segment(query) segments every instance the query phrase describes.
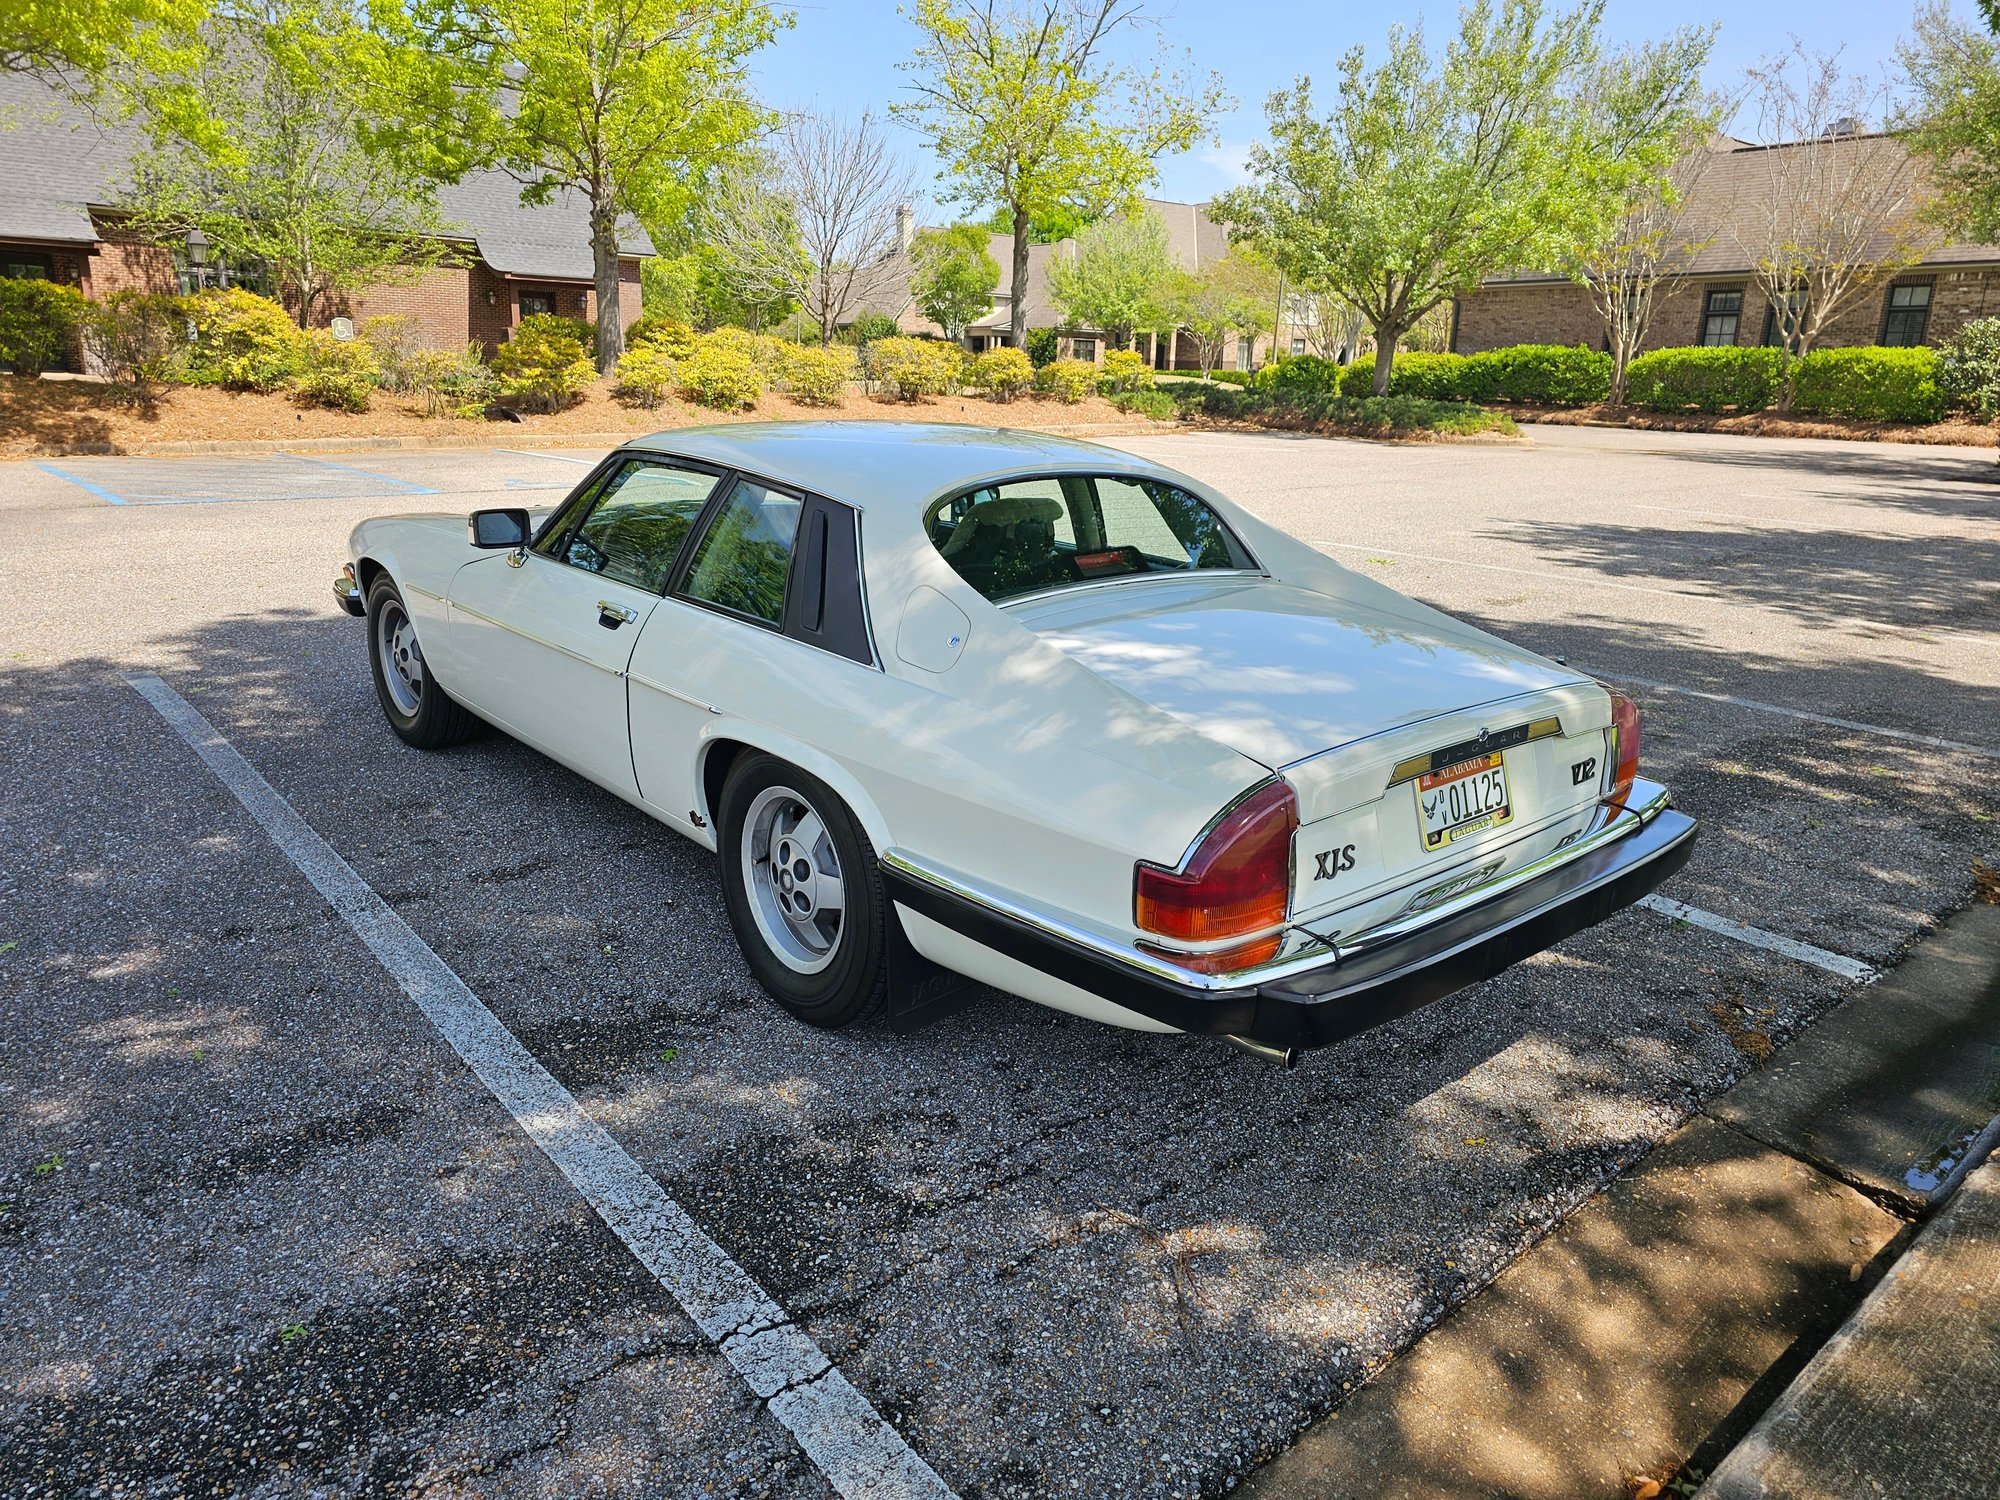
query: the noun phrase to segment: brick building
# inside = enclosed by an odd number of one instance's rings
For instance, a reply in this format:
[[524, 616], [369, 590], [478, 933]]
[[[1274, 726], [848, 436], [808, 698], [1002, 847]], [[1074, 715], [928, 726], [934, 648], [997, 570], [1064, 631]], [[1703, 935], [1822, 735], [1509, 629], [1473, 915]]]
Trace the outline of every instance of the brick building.
[[[141, 138], [131, 127], [101, 123], [28, 77], [0, 74], [0, 247], [0, 275], [48, 277], [75, 285], [94, 300], [127, 288], [172, 294], [233, 280], [259, 290], [255, 268], [201, 265], [201, 245], [149, 243], [130, 231], [118, 209]], [[548, 311], [595, 321], [597, 310], [585, 207], [575, 194], [559, 194], [547, 206], [523, 206], [517, 183], [498, 172], [484, 172], [438, 190], [452, 263], [428, 270], [413, 283], [376, 286], [352, 298], [346, 312], [356, 320], [380, 314], [408, 314], [418, 321], [428, 341], [440, 347], [479, 340], [491, 353], [526, 314]], [[628, 326], [641, 312], [640, 260], [654, 250], [637, 225], [621, 232], [620, 318]]]
[[[1921, 195], [1918, 166], [1893, 136], [1858, 133], [1807, 144], [1760, 146], [1720, 136], [1688, 199], [1680, 234], [1695, 250], [1686, 280], [1656, 305], [1644, 348], [1707, 344], [1754, 346], [1778, 341], [1771, 305], [1752, 270], [1760, 237], [1769, 233], [1764, 204], [1790, 175], [1778, 152], [1821, 151], [1827, 179], [1870, 168], [1906, 175], [1911, 206]], [[2000, 246], [1933, 242], [1917, 262], [1875, 281], [1851, 297], [1820, 333], [1820, 346], [1935, 344], [1974, 318], [2000, 315]], [[1522, 343], [1579, 344], [1607, 348], [1606, 332], [1586, 289], [1558, 275], [1516, 274], [1490, 279], [1455, 304], [1451, 348], [1465, 354]], [[1869, 253], [1887, 260], [1895, 245], [1885, 232]]]

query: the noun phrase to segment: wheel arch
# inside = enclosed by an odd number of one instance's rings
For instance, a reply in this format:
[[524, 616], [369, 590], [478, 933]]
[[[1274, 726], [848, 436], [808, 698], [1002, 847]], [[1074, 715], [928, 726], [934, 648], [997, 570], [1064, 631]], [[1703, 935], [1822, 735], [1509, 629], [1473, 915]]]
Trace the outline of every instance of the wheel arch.
[[893, 843], [885, 817], [854, 775], [839, 762], [812, 747], [756, 725], [737, 723], [719, 726], [700, 744], [697, 783], [702, 800], [701, 812], [718, 847], [720, 843], [718, 816], [722, 790], [731, 768], [746, 754], [762, 752], [784, 761], [818, 778], [840, 797], [860, 825], [878, 855]]

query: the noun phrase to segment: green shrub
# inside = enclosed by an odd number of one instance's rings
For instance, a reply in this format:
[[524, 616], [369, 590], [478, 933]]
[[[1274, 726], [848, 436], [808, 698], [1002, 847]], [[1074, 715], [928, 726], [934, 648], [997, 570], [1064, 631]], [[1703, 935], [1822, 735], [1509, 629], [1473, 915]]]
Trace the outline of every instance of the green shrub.
[[764, 373], [749, 351], [736, 341], [717, 339], [711, 334], [700, 339], [692, 353], [678, 364], [680, 394], [695, 404], [714, 409], [726, 410], [755, 408], [765, 386]]
[[[1460, 359], [1455, 386], [1449, 398], [1464, 400], [1506, 400], [1558, 406], [1587, 405], [1609, 399], [1612, 364], [1611, 355], [1579, 345], [1539, 345], [1525, 344], [1488, 351], [1466, 357], [1443, 355], [1407, 356], [1397, 359], [1398, 372], [1406, 360], [1421, 358], [1432, 360]], [[1392, 394], [1404, 394], [1400, 385], [1392, 382]], [[1412, 389], [1410, 395], [1442, 394]]]
[[314, 405], [358, 413], [368, 410], [370, 395], [381, 382], [381, 368], [367, 344], [357, 339], [337, 339], [328, 330], [312, 330], [300, 340], [299, 368], [293, 384], [294, 399], [303, 405]]
[[1920, 346], [1895, 348], [1879, 347], [1812, 349], [1793, 366], [1793, 408], [1802, 413], [1870, 421], [1932, 423], [1942, 419], [1946, 402], [1938, 379], [1940, 358], [1934, 349]]
[[1028, 329], [1026, 336], [1026, 351], [1033, 366], [1038, 370], [1055, 361], [1059, 354], [1060, 336], [1055, 328]]
[[620, 358], [615, 368], [615, 391], [621, 398], [651, 408], [658, 408], [666, 401], [676, 385], [676, 362], [660, 344], [642, 341], [631, 344]]
[[86, 308], [80, 324], [83, 345], [94, 368], [113, 382], [131, 388], [141, 399], [149, 399], [158, 385], [173, 378], [186, 345], [187, 318], [177, 298], [126, 289]]
[[967, 373], [968, 384], [995, 400], [1009, 401], [1032, 385], [1035, 377], [1035, 370], [1029, 355], [1023, 350], [1009, 346], [1002, 346], [983, 351], [970, 360]]
[[255, 391], [272, 391], [288, 383], [299, 371], [303, 354], [303, 335], [279, 303], [239, 288], [209, 289], [184, 299], [182, 305], [194, 335], [184, 363], [192, 381]]
[[1152, 389], [1155, 383], [1153, 373], [1142, 354], [1132, 350], [1113, 350], [1105, 353], [1101, 373], [1103, 378], [1108, 384], [1110, 393], [1126, 393]]
[[1298, 400], [1338, 394], [1342, 390], [1346, 371], [1337, 363], [1317, 356], [1302, 355], [1269, 364], [1254, 374], [1248, 388], [1268, 392], [1285, 400]]
[[82, 292], [73, 286], [42, 278], [0, 278], [0, 362], [22, 376], [36, 376], [63, 360], [71, 347], [87, 305]]
[[1969, 321], [1938, 348], [1939, 365], [1938, 382], [1946, 400], [1956, 409], [1968, 411], [1989, 422], [2000, 416], [2000, 317]]
[[1774, 400], [1782, 369], [1777, 349], [1691, 346], [1658, 350], [1636, 357], [1627, 368], [1627, 399], [1632, 405], [1668, 412], [1686, 411], [1719, 412], [1731, 407], [1744, 412], [1763, 410]]
[[476, 339], [457, 349], [418, 349], [406, 358], [402, 373], [405, 390], [424, 397], [426, 415], [434, 417], [449, 414], [467, 419], [483, 416], [494, 394], [495, 380], [484, 361], [483, 345]]
[[1147, 389], [1116, 394], [1111, 399], [1113, 404], [1123, 410], [1154, 420], [1171, 420], [1178, 414], [1179, 408], [1173, 396], [1160, 389]]
[[644, 344], [658, 344], [670, 357], [679, 358], [692, 352], [697, 335], [691, 326], [686, 323], [651, 315], [642, 315], [628, 328], [626, 336], [628, 348]]
[[1270, 370], [1274, 377], [1276, 370], [1283, 361], [1265, 365], [1261, 371], [1255, 373], [1231, 368], [1214, 368], [1209, 375], [1209, 379], [1237, 386], [1250, 386], [1258, 375]]
[[897, 337], [900, 332], [896, 319], [886, 314], [878, 312], [868, 312], [859, 316], [842, 333], [842, 338], [849, 343], [863, 347], [869, 346], [878, 341]]
[[732, 326], [726, 326], [698, 336], [695, 341], [697, 348], [706, 345], [732, 350], [748, 358], [758, 368], [764, 386], [768, 386], [782, 380], [789, 356], [797, 346], [775, 337]]
[[1096, 389], [1099, 372], [1094, 362], [1074, 359], [1061, 359], [1050, 362], [1037, 373], [1037, 389], [1067, 404], [1079, 404]]
[[547, 411], [557, 411], [572, 403], [596, 378], [596, 370], [577, 331], [577, 320], [546, 314], [524, 316], [508, 340], [493, 355], [491, 365], [501, 398], [530, 404]]
[[369, 349], [381, 372], [380, 387], [395, 392], [411, 391], [409, 368], [411, 362], [426, 346], [422, 327], [413, 316], [396, 314], [372, 316], [362, 321], [356, 330], [357, 336]]
[[[1431, 400], [1464, 400], [1468, 357], [1449, 353], [1412, 352], [1397, 355], [1392, 366], [1389, 395]], [[1355, 399], [1367, 398], [1373, 395], [1374, 361], [1372, 357], [1346, 367], [1341, 379], [1340, 389], [1342, 394]]]
[[1324, 371], [1314, 375], [1295, 371], [1289, 390], [1252, 385], [1249, 389], [1203, 382], [1177, 383], [1167, 391], [1183, 412], [1220, 419], [1296, 423], [1360, 433], [1513, 434], [1519, 430], [1511, 418], [1470, 403], [1437, 401], [1412, 396], [1350, 397], [1328, 387]]
[[948, 393], [960, 383], [963, 371], [963, 353], [957, 345], [936, 340], [901, 337], [876, 339], [867, 349], [869, 378], [888, 387], [891, 394], [906, 400]]
[[850, 383], [855, 378], [857, 363], [855, 352], [845, 345], [820, 346], [785, 346], [782, 367], [783, 380], [797, 399], [808, 404], [834, 407], [842, 404]]

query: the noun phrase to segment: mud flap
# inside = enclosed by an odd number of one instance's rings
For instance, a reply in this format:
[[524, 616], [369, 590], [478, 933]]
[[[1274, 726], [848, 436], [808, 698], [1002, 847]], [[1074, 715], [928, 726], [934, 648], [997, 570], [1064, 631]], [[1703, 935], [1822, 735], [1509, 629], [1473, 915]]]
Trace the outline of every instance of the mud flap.
[[968, 1007], [976, 997], [978, 983], [931, 961], [916, 951], [909, 941], [892, 903], [886, 924], [888, 979], [888, 1020], [891, 1031], [905, 1036]]

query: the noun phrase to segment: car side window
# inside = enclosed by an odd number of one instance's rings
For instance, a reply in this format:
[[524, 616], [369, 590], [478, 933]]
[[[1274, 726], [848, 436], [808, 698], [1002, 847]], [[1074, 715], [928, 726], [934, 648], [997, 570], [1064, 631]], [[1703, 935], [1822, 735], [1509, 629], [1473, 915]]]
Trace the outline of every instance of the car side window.
[[775, 626], [783, 621], [787, 581], [802, 508], [801, 497], [740, 478], [696, 545], [681, 592], [687, 596]]
[[707, 471], [650, 459], [631, 461], [608, 475], [583, 521], [564, 535], [552, 538], [549, 555], [570, 566], [656, 593], [664, 592], [683, 544], [717, 483], [717, 476]]

